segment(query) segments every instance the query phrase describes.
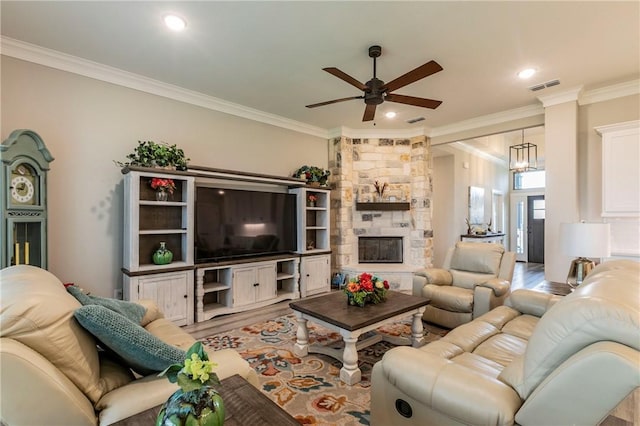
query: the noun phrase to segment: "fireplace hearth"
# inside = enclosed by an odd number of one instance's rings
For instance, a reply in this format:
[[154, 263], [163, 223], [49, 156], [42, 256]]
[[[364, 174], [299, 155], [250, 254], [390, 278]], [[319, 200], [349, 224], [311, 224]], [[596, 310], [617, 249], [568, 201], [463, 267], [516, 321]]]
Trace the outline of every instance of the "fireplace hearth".
[[403, 264], [403, 237], [383, 236], [385, 237], [358, 237], [358, 263], [392, 263]]

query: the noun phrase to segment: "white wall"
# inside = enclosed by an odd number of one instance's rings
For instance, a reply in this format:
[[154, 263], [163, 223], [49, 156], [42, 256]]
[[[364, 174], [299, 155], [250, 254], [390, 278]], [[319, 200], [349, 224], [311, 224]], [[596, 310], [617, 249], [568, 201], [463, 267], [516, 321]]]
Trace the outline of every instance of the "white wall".
[[[485, 189], [484, 206], [485, 224], [491, 219], [492, 199], [492, 190], [497, 190], [503, 192], [505, 202], [508, 202], [509, 182], [507, 166], [501, 165], [450, 146], [445, 148], [439, 145], [439, 149], [446, 149], [451, 155], [434, 158], [434, 174], [433, 181], [435, 205], [433, 211], [434, 235], [434, 266], [441, 266], [447, 249], [460, 240], [460, 235], [466, 233], [467, 228], [465, 220], [468, 216], [468, 194], [469, 186], [481, 187]], [[505, 212], [508, 212], [508, 206], [505, 206]], [[463, 167], [468, 162], [468, 168]]]
[[112, 296], [115, 288], [121, 287], [123, 210], [122, 175], [113, 160], [123, 161], [141, 139], [176, 144], [191, 158], [191, 164], [285, 176], [305, 163], [327, 168], [328, 153], [327, 140], [264, 124], [34, 64], [1, 56], [1, 83], [2, 103], [0, 135], [3, 141], [14, 129], [30, 129], [39, 134], [54, 157], [49, 174], [49, 269], [64, 282], [74, 282], [99, 296]]
[[454, 155], [446, 155], [433, 158], [433, 191], [432, 204], [433, 246], [433, 264], [436, 268], [442, 266], [448, 247], [452, 246], [460, 238], [457, 234], [458, 227], [456, 223], [456, 216], [450, 213], [455, 211], [454, 196], [454, 159]]

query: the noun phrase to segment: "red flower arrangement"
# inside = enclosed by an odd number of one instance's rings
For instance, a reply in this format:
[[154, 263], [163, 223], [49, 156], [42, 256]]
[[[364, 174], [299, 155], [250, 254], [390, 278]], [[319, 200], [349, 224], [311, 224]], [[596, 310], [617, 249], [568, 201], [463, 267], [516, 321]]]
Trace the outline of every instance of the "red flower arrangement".
[[151, 188], [158, 191], [165, 191], [170, 194], [174, 194], [173, 193], [176, 188], [176, 186], [173, 180], [174, 179], [152, 178], [150, 184]]
[[389, 284], [387, 280], [383, 280], [371, 274], [363, 273], [351, 279], [344, 288], [345, 293], [348, 295], [348, 304], [353, 305], [363, 306], [367, 302], [375, 304], [385, 301], [386, 296], [386, 292], [389, 288]]

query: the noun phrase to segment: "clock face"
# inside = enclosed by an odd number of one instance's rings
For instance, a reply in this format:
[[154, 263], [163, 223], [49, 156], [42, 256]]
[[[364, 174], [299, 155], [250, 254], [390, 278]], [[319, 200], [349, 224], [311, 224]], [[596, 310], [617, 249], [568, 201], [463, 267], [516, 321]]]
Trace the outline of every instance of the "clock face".
[[25, 164], [19, 164], [11, 173], [10, 188], [10, 192], [13, 202], [17, 204], [34, 205], [36, 204], [36, 174], [30, 166]]

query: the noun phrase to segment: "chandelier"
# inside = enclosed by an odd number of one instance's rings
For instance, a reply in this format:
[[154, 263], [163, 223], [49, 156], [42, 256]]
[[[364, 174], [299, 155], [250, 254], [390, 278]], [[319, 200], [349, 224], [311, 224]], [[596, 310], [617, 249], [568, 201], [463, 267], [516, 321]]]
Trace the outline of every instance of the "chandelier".
[[517, 145], [510, 146], [509, 151], [509, 171], [523, 172], [533, 170], [537, 170], [537, 145], [530, 143], [524, 143], [524, 129], [522, 129], [522, 142]]

